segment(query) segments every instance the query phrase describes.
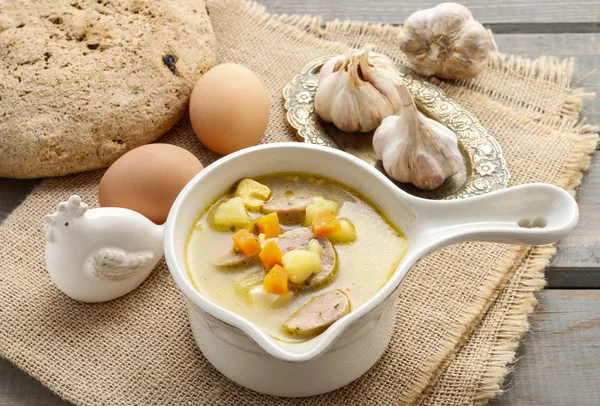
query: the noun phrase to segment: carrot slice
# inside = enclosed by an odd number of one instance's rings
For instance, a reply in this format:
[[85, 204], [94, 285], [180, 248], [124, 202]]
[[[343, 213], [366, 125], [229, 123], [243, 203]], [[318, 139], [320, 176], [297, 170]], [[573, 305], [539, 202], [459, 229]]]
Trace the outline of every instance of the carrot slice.
[[255, 220], [258, 227], [259, 233], [264, 233], [266, 238], [273, 238], [278, 237], [281, 232], [278, 216], [276, 212], [274, 212]]
[[263, 283], [263, 287], [266, 292], [272, 293], [280, 295], [284, 295], [288, 293], [288, 278], [287, 273], [285, 269], [279, 265], [275, 265], [267, 274], [264, 279]]
[[341, 226], [339, 220], [335, 216], [330, 210], [326, 210], [319, 212], [314, 216], [312, 224], [312, 228], [315, 236], [319, 236], [326, 235], [337, 232], [341, 231]]
[[282, 265], [282, 258], [283, 254], [277, 243], [274, 241], [270, 241], [265, 244], [260, 253], [259, 256], [266, 270], [270, 270], [273, 266], [278, 265]]
[[257, 240], [247, 229], [241, 229], [232, 236], [235, 248], [237, 249], [237, 251], [248, 257], [255, 255], [260, 252], [261, 248]]

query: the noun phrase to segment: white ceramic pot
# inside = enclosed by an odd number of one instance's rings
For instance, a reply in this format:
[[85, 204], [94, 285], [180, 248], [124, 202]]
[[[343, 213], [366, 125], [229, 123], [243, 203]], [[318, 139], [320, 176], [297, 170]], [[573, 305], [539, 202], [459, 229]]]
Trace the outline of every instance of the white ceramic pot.
[[[540, 184], [519, 186], [473, 198], [451, 201], [433, 201], [420, 199], [403, 192], [378, 171], [358, 158], [338, 150], [297, 143], [279, 143], [248, 148], [223, 158], [205, 169], [188, 183], [174, 203], [165, 226], [164, 240], [165, 256], [172, 275], [186, 299], [190, 322], [195, 339], [204, 356], [224, 375], [243, 386], [262, 393], [280, 396], [309, 396], [331, 391], [349, 383], [363, 374], [381, 357], [394, 331], [395, 307], [399, 284], [412, 266], [425, 255], [450, 244], [471, 240], [533, 245], [541, 245], [556, 242], [568, 234], [577, 225], [578, 208], [574, 199], [565, 191], [555, 186]], [[207, 299], [192, 286], [186, 269], [184, 251], [189, 230], [201, 210], [232, 185], [244, 177], [252, 177], [279, 172], [301, 172], [329, 177], [358, 190], [380, 207], [408, 238], [408, 251], [391, 278], [376, 295], [315, 338], [299, 344], [286, 343], [273, 339], [252, 322], [225, 309]], [[531, 223], [544, 226], [539, 228], [523, 228]]]

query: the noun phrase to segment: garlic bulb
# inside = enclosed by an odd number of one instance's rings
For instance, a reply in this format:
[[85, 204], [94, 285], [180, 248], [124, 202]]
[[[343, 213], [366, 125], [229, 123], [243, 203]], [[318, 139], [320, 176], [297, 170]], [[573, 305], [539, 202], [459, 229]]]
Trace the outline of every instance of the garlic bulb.
[[417, 72], [427, 76], [434, 75], [441, 78], [452, 79], [467, 79], [476, 77], [484, 69], [491, 45], [491, 34], [478, 22], [474, 20], [472, 15], [466, 7], [455, 3], [443, 3], [433, 8], [416, 12], [407, 18], [399, 38], [401, 49], [407, 56], [412, 68]]
[[382, 160], [385, 171], [391, 178], [404, 183], [411, 183], [420, 189], [431, 190], [440, 186], [445, 179], [457, 173], [463, 164], [462, 156], [458, 148], [458, 141], [456, 135], [445, 126], [425, 116], [417, 110], [415, 103], [407, 87], [403, 85], [397, 88], [404, 102], [404, 106], [400, 115], [386, 117], [374, 134], [373, 141], [373, 146], [378, 159]]
[[319, 74], [319, 83], [315, 96], [315, 109], [318, 115], [325, 121], [334, 123], [336, 127], [343, 131], [350, 132], [367, 132], [377, 128], [383, 119], [388, 116], [399, 112], [402, 106], [401, 99], [395, 87], [401, 82], [401, 78], [393, 62], [386, 56], [371, 52], [372, 47], [368, 47], [347, 55], [336, 56], [324, 64]]

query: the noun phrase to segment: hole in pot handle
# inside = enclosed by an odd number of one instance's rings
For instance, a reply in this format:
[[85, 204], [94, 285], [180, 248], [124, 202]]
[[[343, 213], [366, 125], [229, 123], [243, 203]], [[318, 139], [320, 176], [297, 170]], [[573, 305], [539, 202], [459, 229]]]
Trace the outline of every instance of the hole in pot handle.
[[545, 184], [528, 184], [514, 187], [471, 198], [451, 201], [435, 201], [415, 199], [414, 205], [419, 215], [419, 237], [423, 243], [428, 246], [429, 251], [451, 244], [466, 241], [482, 241], [528, 245], [542, 245], [556, 242], [568, 235], [576, 225], [578, 220], [578, 205], [570, 194], [559, 187]]

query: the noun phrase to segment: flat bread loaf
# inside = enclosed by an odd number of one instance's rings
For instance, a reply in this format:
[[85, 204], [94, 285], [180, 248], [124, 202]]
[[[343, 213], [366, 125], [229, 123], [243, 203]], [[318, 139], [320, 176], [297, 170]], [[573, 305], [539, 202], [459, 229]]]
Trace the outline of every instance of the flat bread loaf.
[[186, 112], [190, 93], [197, 79], [215, 64], [215, 43], [213, 29], [203, 0], [29, 0], [0, 2], [0, 177], [27, 178], [56, 176], [108, 166], [128, 150], [153, 141], [172, 127]]

